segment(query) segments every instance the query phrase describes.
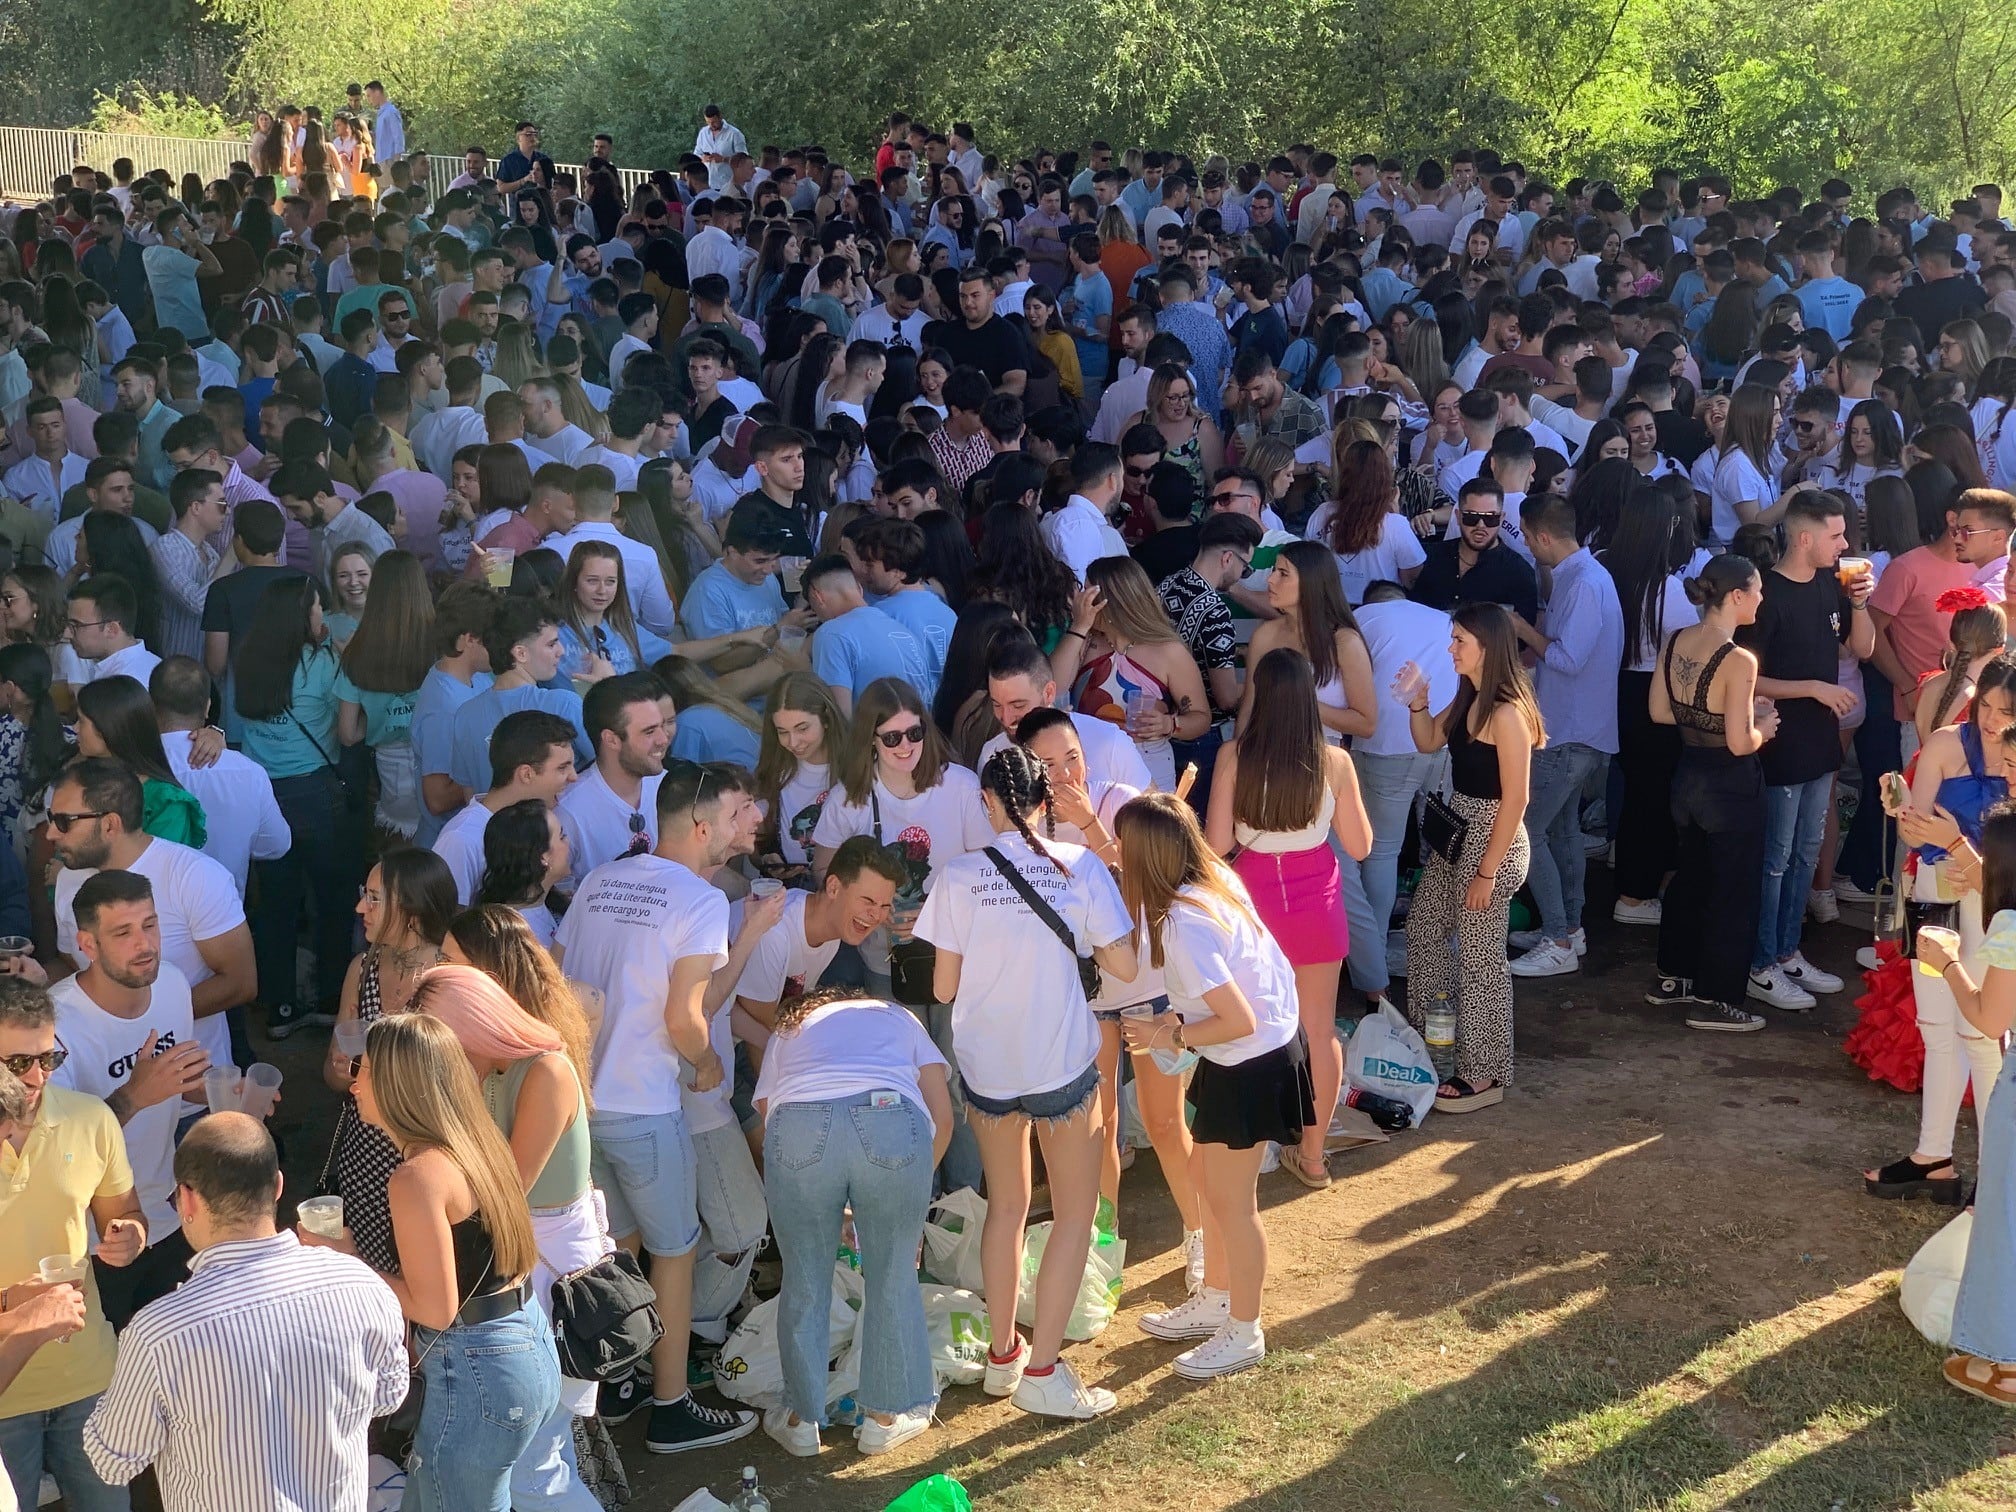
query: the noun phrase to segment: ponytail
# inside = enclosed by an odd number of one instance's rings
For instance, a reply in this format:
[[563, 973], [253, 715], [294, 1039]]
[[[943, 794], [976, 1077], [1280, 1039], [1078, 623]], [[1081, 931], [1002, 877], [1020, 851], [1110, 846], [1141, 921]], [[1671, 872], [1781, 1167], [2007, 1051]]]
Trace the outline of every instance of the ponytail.
[[1051, 797], [1047, 770], [1041, 762], [1022, 747], [1012, 744], [998, 751], [985, 762], [979, 776], [983, 791], [992, 794], [1001, 805], [1018, 833], [1036, 853], [1045, 857], [1063, 874], [1070, 875], [1068, 866], [1041, 843], [1031, 828], [1029, 817], [1040, 809], [1047, 809]]

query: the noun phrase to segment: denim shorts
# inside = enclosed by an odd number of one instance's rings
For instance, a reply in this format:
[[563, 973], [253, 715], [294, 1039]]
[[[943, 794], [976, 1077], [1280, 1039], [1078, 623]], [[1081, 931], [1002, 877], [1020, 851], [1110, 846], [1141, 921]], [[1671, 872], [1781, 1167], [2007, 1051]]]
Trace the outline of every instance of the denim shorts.
[[[1123, 1007], [1101, 1007], [1094, 1005], [1093, 1012], [1095, 1019], [1102, 1023], [1118, 1024], [1125, 1010]], [[1151, 998], [1140, 1004], [1126, 1005], [1128, 1007], [1149, 1007], [1157, 1014], [1167, 1011], [1171, 1007], [1166, 993]]]
[[1096, 1099], [1099, 1083], [1096, 1061], [1070, 1082], [1058, 1088], [1002, 1100], [982, 1096], [969, 1086], [965, 1087], [965, 1099], [971, 1111], [984, 1117], [1001, 1118], [1018, 1115], [1042, 1122], [1067, 1120], [1087, 1107]]
[[590, 1114], [591, 1173], [604, 1195], [611, 1235], [619, 1238], [638, 1232], [646, 1252], [673, 1258], [691, 1252], [699, 1242], [695, 1154], [682, 1112], [661, 1114]]

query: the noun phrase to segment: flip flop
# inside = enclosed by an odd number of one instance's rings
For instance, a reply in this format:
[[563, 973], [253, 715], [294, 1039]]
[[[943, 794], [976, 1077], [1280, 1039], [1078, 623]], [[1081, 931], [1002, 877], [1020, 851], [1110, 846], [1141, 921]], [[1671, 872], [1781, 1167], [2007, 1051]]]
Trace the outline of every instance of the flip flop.
[[1438, 1089], [1434, 1107], [1438, 1112], [1459, 1114], [1477, 1111], [1502, 1103], [1504, 1096], [1504, 1084], [1496, 1083], [1481, 1089], [1475, 1088], [1464, 1079], [1457, 1077], [1444, 1082]]
[[1999, 1363], [1969, 1354], [1958, 1353], [1951, 1356], [1943, 1363], [1942, 1372], [1947, 1381], [1958, 1389], [2003, 1407], [2016, 1407], [2016, 1366]]

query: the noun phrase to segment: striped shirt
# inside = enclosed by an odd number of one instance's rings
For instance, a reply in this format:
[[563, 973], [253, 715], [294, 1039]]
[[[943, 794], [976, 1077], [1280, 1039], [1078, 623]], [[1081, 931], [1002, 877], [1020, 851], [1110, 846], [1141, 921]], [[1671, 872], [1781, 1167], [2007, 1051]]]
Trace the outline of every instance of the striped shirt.
[[404, 1323], [393, 1293], [365, 1264], [331, 1249], [302, 1247], [291, 1230], [273, 1236], [216, 1244], [196, 1254], [183, 1287], [142, 1309], [120, 1338], [116, 1372], [84, 1429], [84, 1446], [98, 1474], [114, 1486], [127, 1484], [152, 1463], [168, 1512], [363, 1512], [367, 1502], [367, 1424], [403, 1401], [410, 1380]]

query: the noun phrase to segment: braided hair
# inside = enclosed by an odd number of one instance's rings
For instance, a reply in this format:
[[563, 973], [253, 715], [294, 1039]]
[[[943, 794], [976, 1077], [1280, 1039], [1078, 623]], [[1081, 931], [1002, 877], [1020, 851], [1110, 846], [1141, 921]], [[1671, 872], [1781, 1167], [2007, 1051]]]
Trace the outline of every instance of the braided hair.
[[1042, 762], [1024, 748], [1011, 744], [998, 751], [985, 762], [980, 773], [982, 792], [991, 793], [1004, 809], [1015, 829], [1034, 851], [1049, 860], [1068, 877], [1070, 868], [1040, 842], [1030, 826], [1029, 816], [1048, 805], [1050, 798], [1048, 772]]

